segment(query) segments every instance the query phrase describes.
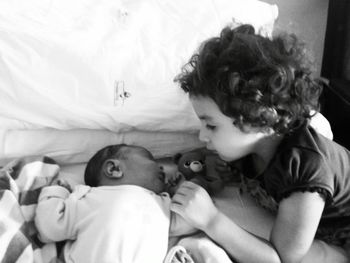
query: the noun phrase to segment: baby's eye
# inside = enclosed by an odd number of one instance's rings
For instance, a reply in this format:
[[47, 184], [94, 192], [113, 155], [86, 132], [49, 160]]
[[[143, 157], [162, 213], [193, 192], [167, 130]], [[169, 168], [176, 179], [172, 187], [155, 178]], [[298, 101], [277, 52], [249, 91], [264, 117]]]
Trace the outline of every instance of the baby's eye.
[[207, 129], [211, 130], [215, 130], [216, 126], [207, 124], [206, 127]]

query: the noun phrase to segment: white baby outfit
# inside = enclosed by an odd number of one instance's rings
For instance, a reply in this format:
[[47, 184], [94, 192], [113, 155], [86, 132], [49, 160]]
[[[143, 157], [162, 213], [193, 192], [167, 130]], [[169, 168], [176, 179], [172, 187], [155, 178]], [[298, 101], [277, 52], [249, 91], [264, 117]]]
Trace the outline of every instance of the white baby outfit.
[[167, 253], [170, 221], [170, 198], [167, 193], [157, 194], [144, 188], [132, 185], [91, 187], [79, 184], [71, 195], [65, 188], [58, 186], [50, 186], [43, 189], [40, 195], [36, 215], [35, 222], [40, 234], [40, 239], [45, 242], [65, 240], [69, 239], [64, 249], [64, 257], [66, 262], [102, 263], [106, 262], [121, 263], [161, 263]]

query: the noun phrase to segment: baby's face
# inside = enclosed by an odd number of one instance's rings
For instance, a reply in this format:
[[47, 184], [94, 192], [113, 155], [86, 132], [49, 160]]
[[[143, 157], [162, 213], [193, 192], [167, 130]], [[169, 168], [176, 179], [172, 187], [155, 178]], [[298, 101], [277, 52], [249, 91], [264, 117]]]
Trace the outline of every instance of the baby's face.
[[141, 186], [157, 193], [163, 192], [165, 189], [165, 174], [164, 172], [151, 154], [147, 151], [140, 148], [134, 148], [128, 153], [128, 157], [125, 161], [129, 171], [126, 176], [129, 176], [133, 178], [128, 178], [132, 184]]

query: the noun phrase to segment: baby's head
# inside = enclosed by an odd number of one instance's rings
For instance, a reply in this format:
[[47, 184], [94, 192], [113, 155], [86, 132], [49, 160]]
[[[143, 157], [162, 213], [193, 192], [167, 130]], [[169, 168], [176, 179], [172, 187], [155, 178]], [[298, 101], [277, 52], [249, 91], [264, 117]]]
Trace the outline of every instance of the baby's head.
[[272, 131], [278, 134], [284, 134], [289, 132], [311, 117], [312, 110], [319, 110], [319, 103], [318, 99], [322, 89], [321, 83], [311, 77], [311, 61], [303, 44], [293, 34], [281, 34], [271, 39], [256, 34], [253, 27], [249, 25], [243, 25], [234, 29], [224, 28], [219, 37], [212, 38], [203, 43], [198, 51], [183, 68], [182, 73], [178, 75], [176, 79], [180, 84], [182, 89], [190, 94], [190, 98], [209, 98], [215, 102], [223, 114], [233, 119], [233, 124], [245, 132], [249, 128], [263, 132]]
[[105, 185], [137, 185], [158, 193], [164, 191], [165, 187], [164, 173], [150, 152], [143, 147], [119, 144], [105, 147], [97, 152], [89, 161], [85, 170], [84, 180], [87, 185], [94, 187]]

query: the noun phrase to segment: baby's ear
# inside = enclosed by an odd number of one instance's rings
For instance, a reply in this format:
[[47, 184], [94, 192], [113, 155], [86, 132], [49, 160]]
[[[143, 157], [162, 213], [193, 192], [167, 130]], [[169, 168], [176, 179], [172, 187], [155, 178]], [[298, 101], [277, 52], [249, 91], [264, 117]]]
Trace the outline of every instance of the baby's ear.
[[109, 159], [105, 161], [103, 165], [103, 172], [106, 177], [113, 179], [119, 179], [123, 177], [123, 172], [120, 166], [120, 161], [116, 159]]

